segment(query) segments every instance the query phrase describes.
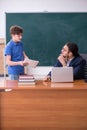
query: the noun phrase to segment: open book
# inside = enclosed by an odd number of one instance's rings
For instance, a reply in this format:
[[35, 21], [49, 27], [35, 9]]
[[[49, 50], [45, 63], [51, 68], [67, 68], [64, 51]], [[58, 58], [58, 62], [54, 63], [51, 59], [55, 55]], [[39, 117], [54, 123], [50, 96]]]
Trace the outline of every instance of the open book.
[[27, 62], [30, 67], [34, 67], [34, 68], [38, 65], [39, 61], [30, 59], [26, 59], [23, 61], [27, 61]]

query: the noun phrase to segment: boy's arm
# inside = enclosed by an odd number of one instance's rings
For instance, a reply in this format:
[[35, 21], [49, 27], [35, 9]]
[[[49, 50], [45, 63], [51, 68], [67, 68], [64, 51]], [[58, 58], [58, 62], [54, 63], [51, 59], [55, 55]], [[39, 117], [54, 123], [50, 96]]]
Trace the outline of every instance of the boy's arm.
[[24, 61], [20, 61], [16, 62], [15, 61], [11, 61], [11, 57], [12, 56], [8, 55], [6, 57], [6, 64], [10, 66], [14, 66], [19, 65], [24, 66]]

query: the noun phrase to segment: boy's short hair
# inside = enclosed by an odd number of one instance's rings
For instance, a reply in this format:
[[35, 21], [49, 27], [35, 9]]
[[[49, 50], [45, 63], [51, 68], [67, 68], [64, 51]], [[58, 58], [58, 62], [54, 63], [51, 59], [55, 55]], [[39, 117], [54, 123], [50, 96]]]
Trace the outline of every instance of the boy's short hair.
[[23, 31], [22, 27], [21, 27], [17, 25], [14, 25], [10, 27], [10, 34], [18, 34], [23, 33]]

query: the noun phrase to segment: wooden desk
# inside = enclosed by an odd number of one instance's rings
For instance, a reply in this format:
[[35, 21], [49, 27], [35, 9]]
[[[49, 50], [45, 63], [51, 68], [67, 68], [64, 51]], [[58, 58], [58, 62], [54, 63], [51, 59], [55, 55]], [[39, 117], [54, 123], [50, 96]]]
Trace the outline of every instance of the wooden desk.
[[0, 87], [1, 89], [5, 88], [9, 88], [13, 89], [12, 91], [8, 92], [2, 92], [0, 93], [1, 101], [1, 128], [0, 130], [87, 130], [87, 84], [83, 81], [78, 80], [73, 83], [60, 83], [54, 84], [49, 82], [49, 83], [41, 81], [37, 81], [36, 85], [30, 86], [18, 86], [18, 85], [17, 81], [7, 81]]

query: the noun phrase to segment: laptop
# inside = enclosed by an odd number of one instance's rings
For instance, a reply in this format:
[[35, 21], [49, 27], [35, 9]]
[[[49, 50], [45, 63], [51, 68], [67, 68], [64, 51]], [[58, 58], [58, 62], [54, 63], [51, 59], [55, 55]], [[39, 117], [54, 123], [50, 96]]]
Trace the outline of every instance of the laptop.
[[53, 67], [51, 73], [51, 82], [73, 82], [73, 67]]

